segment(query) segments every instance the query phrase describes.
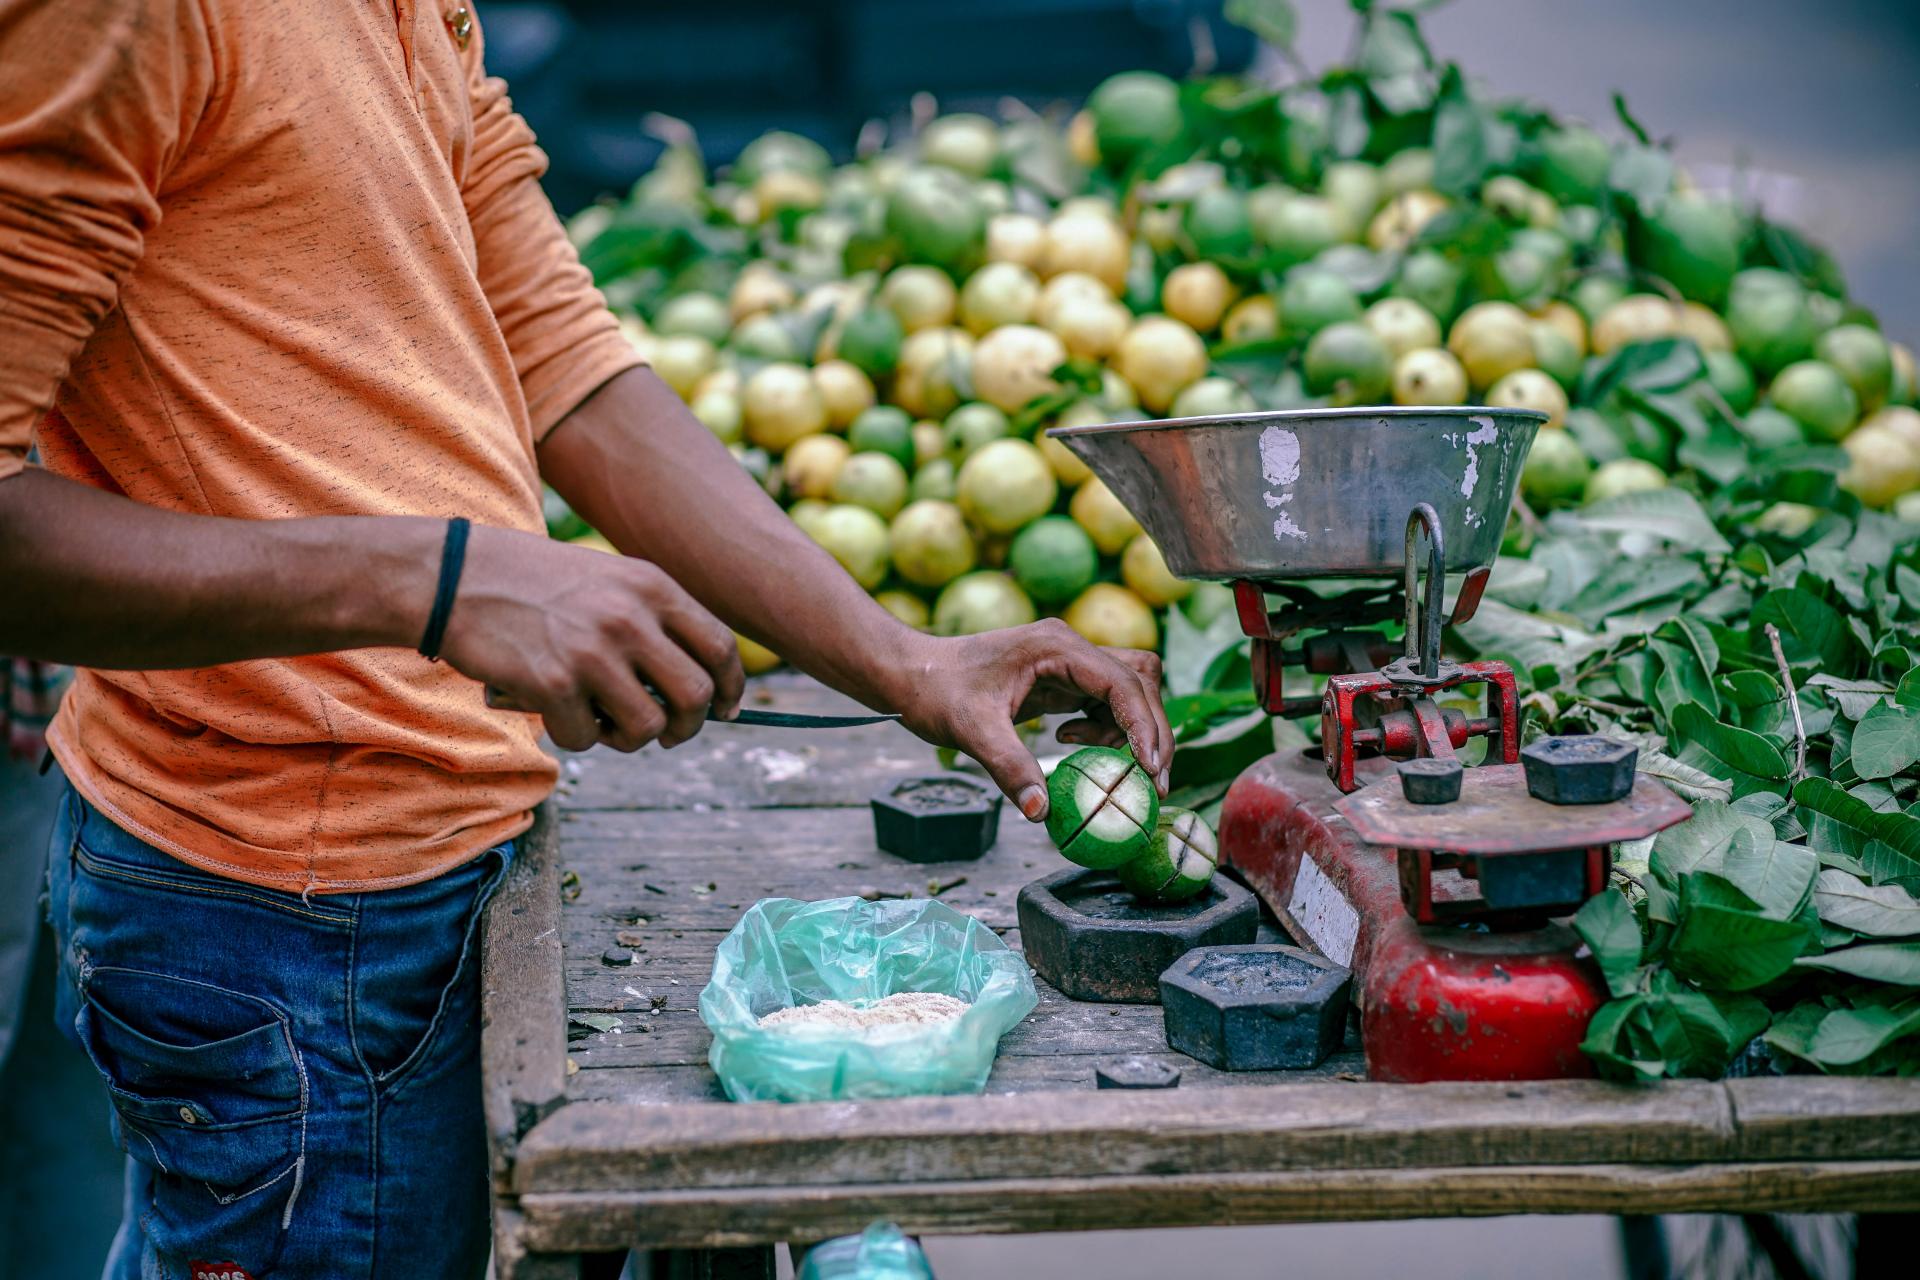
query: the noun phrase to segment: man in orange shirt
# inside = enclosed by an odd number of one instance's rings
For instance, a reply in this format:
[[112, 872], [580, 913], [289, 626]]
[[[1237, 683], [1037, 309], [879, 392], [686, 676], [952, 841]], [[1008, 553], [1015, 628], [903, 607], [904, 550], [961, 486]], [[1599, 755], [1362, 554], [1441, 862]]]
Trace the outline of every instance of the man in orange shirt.
[[[536, 732], [569, 749], [678, 744], [739, 706], [743, 681], [729, 627], [774, 645], [803, 670], [980, 761], [1030, 820], [1045, 816], [1043, 777], [1012, 725], [1034, 712], [1085, 709], [1069, 740], [1120, 740], [1163, 779], [1172, 750], [1151, 656], [1094, 649], [1055, 622], [962, 639], [930, 638], [899, 625], [787, 520], [631, 350], [572, 252], [537, 184], [545, 159], [483, 64], [479, 31], [469, 10], [398, 0], [0, 0], [0, 652], [82, 667], [48, 738], [72, 786], [54, 841], [50, 898], [68, 980], [62, 1015], [107, 1082], [129, 1164], [127, 1213], [109, 1275], [471, 1276], [485, 1265], [485, 1165], [479, 1139], [473, 934], [479, 909], [556, 772]], [[606, 557], [544, 538], [538, 497], [544, 479], [626, 555]], [[501, 688], [538, 716], [490, 710], [482, 685]]]

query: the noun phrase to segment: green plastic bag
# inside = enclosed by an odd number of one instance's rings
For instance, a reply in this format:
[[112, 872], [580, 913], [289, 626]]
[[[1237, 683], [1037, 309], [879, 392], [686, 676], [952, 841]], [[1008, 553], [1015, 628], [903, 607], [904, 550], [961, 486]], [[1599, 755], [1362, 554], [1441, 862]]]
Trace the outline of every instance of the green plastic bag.
[[[885, 900], [876, 902], [851, 897], [814, 902], [774, 897], [755, 903], [722, 941], [699, 1003], [701, 1017], [714, 1036], [708, 1059], [733, 1101], [808, 1101], [981, 1091], [991, 1069], [999, 1039], [1037, 1006], [1037, 992], [1024, 958], [978, 921], [934, 900]], [[971, 1002], [969, 1010], [949, 1022], [865, 1028], [759, 1028], [757, 1019], [777, 1009], [834, 999], [859, 1006], [902, 992], [936, 992]]]

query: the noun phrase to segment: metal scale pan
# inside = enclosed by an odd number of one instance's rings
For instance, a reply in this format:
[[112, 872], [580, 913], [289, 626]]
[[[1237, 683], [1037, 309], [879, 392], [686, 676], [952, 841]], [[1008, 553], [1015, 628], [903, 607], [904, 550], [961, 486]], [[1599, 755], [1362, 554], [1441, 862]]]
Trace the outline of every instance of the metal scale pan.
[[1278, 411], [1062, 428], [1050, 432], [1085, 462], [1154, 538], [1174, 575], [1185, 578], [1268, 581], [1310, 578], [1397, 577], [1403, 572], [1407, 514], [1415, 503], [1428, 502], [1440, 516], [1451, 571], [1485, 570], [1496, 558], [1525, 455], [1545, 415], [1533, 411], [1482, 407], [1377, 407]]

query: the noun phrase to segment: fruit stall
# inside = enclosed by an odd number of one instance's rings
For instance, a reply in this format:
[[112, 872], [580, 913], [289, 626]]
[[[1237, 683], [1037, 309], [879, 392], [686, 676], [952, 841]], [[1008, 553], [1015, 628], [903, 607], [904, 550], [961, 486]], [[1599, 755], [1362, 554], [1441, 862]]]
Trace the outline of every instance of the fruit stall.
[[[1162, 1005], [1068, 999], [1041, 979], [1035, 1010], [1002, 1038], [984, 1094], [798, 1103], [729, 1102], [709, 1061], [712, 1038], [696, 1007], [726, 933], [759, 897], [944, 902], [1018, 945], [1020, 889], [1064, 865], [1045, 832], [1008, 813], [990, 852], [970, 860], [913, 864], [876, 850], [869, 799], [903, 774], [925, 771], [926, 747], [892, 724], [820, 734], [716, 724], [675, 752], [575, 757], [564, 794], [543, 816], [490, 914], [484, 947], [486, 1116], [494, 1155], [498, 1263], [502, 1280], [579, 1275], [579, 1255], [638, 1247], [682, 1257], [686, 1275], [772, 1277], [772, 1242], [844, 1235], [886, 1218], [915, 1233], [952, 1234], [1515, 1213], [1898, 1211], [1920, 1208], [1920, 1115], [1910, 1081], [1814, 1075], [1624, 1084], [1590, 1079], [1372, 1084], [1353, 1035], [1311, 1070], [1220, 1070], [1169, 1048]], [[763, 679], [749, 706], [814, 713], [851, 709], [844, 699], [796, 676]], [[1095, 1073], [1120, 1058], [1134, 1071], [1176, 1070], [1176, 1088], [1102, 1089]], [[1269, 921], [1258, 940], [1282, 939]]]
[[[1830, 254], [1739, 191], [1703, 187], [1623, 100], [1601, 126], [1499, 96], [1429, 50], [1413, 10], [1359, 4], [1350, 62], [1310, 74], [1289, 53], [1288, 5], [1247, 0], [1225, 10], [1279, 52], [1280, 80], [1120, 72], [1074, 109], [941, 114], [930, 104], [863, 131], [849, 161], [796, 134], [767, 133], [716, 172], [684, 125], [651, 117], [663, 156], [628, 192], [575, 215], [569, 232], [638, 349], [806, 533], [907, 624], [952, 636], [1056, 617], [1095, 643], [1159, 650], [1178, 750], [1158, 823], [1116, 768], [1044, 756], [1074, 822], [1049, 834], [992, 812], [982, 850], [917, 862], [887, 848], [876, 798], [905, 778], [966, 768], [886, 724], [814, 734], [718, 724], [672, 755], [580, 756], [489, 923], [487, 1067], [503, 1275], [544, 1275], [565, 1256], [639, 1244], [762, 1275], [766, 1242], [855, 1232], [879, 1217], [928, 1234], [1533, 1211], [1910, 1211], [1920, 1200], [1920, 772], [1920, 418], [1913, 353], [1855, 298]], [[740, 1103], [708, 986], [756, 899], [951, 908], [1038, 969], [1032, 1010], [1006, 1029], [974, 1096]], [[1229, 1017], [1205, 1035], [1174, 960], [1194, 946], [1290, 967], [1281, 985], [1320, 992], [1325, 961], [1352, 981], [1321, 1004], [1300, 1059], [1254, 1057]], [[763, 706], [799, 716], [851, 710], [742, 638]], [[598, 537], [550, 495], [550, 532], [592, 544]], [[1563, 790], [1610, 770], [1604, 796]]]

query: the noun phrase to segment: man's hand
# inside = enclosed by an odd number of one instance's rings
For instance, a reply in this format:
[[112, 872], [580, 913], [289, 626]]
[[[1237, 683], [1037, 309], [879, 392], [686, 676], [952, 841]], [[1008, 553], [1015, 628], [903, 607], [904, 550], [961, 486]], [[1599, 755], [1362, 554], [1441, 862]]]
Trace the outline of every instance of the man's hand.
[[518, 705], [541, 715], [555, 744], [575, 751], [601, 743], [629, 752], [656, 740], [670, 748], [696, 735], [710, 709], [727, 719], [738, 709], [745, 681], [731, 631], [655, 565], [509, 530], [475, 526], [441, 652], [460, 671], [511, 695]]
[[1145, 651], [1097, 648], [1055, 618], [1021, 627], [960, 638], [928, 639], [908, 651], [908, 661], [892, 700], [905, 724], [924, 739], [961, 750], [979, 762], [1031, 822], [1047, 816], [1048, 802], [1042, 770], [1015, 730], [1016, 723], [1041, 715], [1080, 711], [1086, 714], [1062, 725], [1056, 737], [1063, 743], [1128, 746], [1165, 795], [1173, 750], [1173, 736], [1160, 701], [1160, 659]]
[[1038, 714], [1085, 711], [1062, 729], [1063, 742], [1131, 742], [1137, 760], [1164, 785], [1174, 746], [1159, 696], [1159, 662], [1151, 654], [1096, 648], [1057, 620], [965, 638], [934, 638], [912, 631], [883, 609], [776, 506], [669, 388], [647, 369], [634, 369], [611, 380], [567, 416], [538, 446], [542, 475], [586, 520], [629, 556], [642, 556], [690, 587], [732, 627], [773, 647], [794, 665], [871, 707], [899, 711], [908, 727], [930, 741], [960, 749], [980, 761], [1030, 820], [1044, 819], [1048, 803], [1040, 769], [1013, 726]]

